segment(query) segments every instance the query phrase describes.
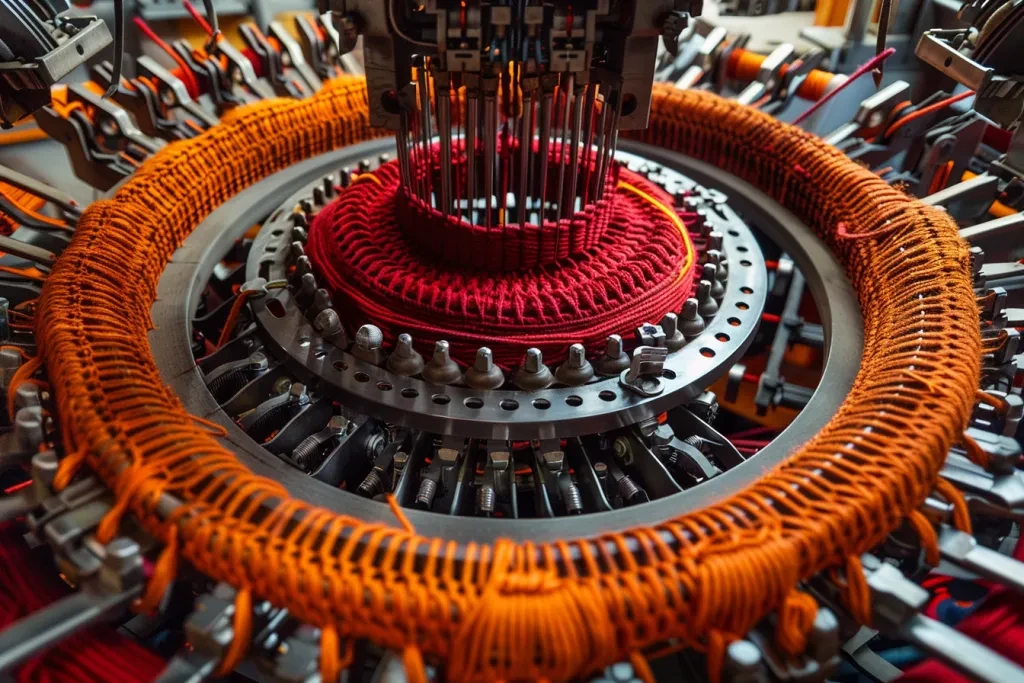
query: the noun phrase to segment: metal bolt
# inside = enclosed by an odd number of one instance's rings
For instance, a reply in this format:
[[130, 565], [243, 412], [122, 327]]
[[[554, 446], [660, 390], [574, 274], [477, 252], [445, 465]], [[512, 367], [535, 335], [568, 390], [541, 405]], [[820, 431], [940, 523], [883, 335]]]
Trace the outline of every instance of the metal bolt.
[[450, 358], [448, 341], [439, 340], [435, 345], [431, 361], [423, 368], [422, 375], [425, 380], [431, 383], [441, 385], [451, 384], [459, 380], [462, 374], [457, 364]]
[[495, 500], [496, 496], [494, 488], [485, 484], [478, 491], [478, 497], [477, 502], [479, 511], [486, 514], [489, 514], [493, 512], [495, 508]]
[[514, 383], [522, 389], [529, 391], [542, 389], [551, 385], [554, 381], [554, 376], [548, 367], [544, 364], [542, 352], [536, 348], [529, 348], [526, 352], [523, 363], [514, 376]]
[[407, 465], [409, 458], [409, 454], [404, 451], [398, 451], [393, 455], [392, 462], [393, 467], [397, 471], [402, 471]]
[[682, 311], [682, 319], [679, 324], [679, 328], [683, 335], [686, 341], [691, 341], [702, 333], [706, 327], [703, 319], [698, 312], [699, 304], [697, 298], [689, 298], [684, 303]]
[[627, 475], [623, 475], [617, 483], [619, 493], [625, 504], [630, 504], [643, 495], [642, 491], [632, 479]]
[[372, 498], [384, 492], [385, 486], [382, 476], [378, 468], [374, 467], [368, 473], [358, 487], [358, 493], [363, 496], [368, 498]]
[[355, 337], [355, 345], [350, 352], [356, 357], [367, 362], [377, 365], [381, 364], [384, 360], [384, 353], [382, 348], [383, 340], [383, 332], [376, 326], [367, 324], [360, 327], [357, 331]]
[[594, 367], [597, 373], [603, 376], [616, 376], [629, 367], [630, 361], [630, 357], [624, 352], [621, 335], [613, 334], [607, 337], [605, 353], [598, 359], [594, 363]]
[[575, 386], [584, 384], [594, 376], [594, 369], [586, 358], [586, 351], [584, 345], [576, 343], [570, 346], [567, 360], [556, 370], [556, 377], [558, 381], [569, 386]]
[[567, 512], [570, 514], [580, 514], [583, 510], [583, 503], [581, 493], [578, 487], [574, 484], [569, 484], [566, 491], [566, 498], [565, 503]]
[[409, 334], [403, 333], [398, 336], [396, 347], [386, 364], [389, 370], [403, 376], [413, 376], [418, 374], [423, 370], [425, 362], [422, 356], [413, 348], [413, 338]]
[[678, 327], [678, 318], [675, 313], [669, 312], [664, 315], [660, 323], [665, 335], [665, 345], [669, 352], [675, 352], [682, 348], [686, 341], [683, 334]]
[[719, 308], [718, 304], [711, 294], [711, 283], [707, 280], [702, 279], [698, 285], [697, 299], [698, 303], [698, 313], [706, 320], [713, 318], [717, 313]]
[[289, 398], [290, 402], [302, 404], [308, 403], [310, 399], [306, 385], [298, 382], [291, 383], [289, 390]]
[[723, 284], [717, 277], [717, 273], [718, 267], [709, 263], [703, 267], [702, 279], [711, 282], [711, 296], [717, 302], [721, 302], [725, 294], [725, 288]]
[[326, 426], [318, 432], [308, 436], [295, 447], [292, 452], [292, 458], [295, 463], [307, 471], [315, 469], [319, 464], [317, 456], [323, 445], [333, 438], [343, 435], [347, 430], [348, 420], [341, 416], [332, 416]]
[[505, 379], [501, 369], [494, 365], [492, 351], [486, 347], [480, 347], [477, 352], [473, 366], [466, 371], [464, 379], [470, 387], [482, 389], [497, 389], [504, 383]]
[[433, 479], [425, 478], [421, 480], [421, 482], [415, 500], [416, 505], [424, 509], [429, 509], [432, 505], [435, 496], [437, 491], [437, 484]]

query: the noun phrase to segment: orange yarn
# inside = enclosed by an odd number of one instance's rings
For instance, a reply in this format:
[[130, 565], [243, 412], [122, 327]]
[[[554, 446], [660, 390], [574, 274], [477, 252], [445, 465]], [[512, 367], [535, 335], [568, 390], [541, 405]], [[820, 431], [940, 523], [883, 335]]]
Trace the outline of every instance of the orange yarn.
[[[857, 289], [863, 311], [865, 339], [861, 371], [847, 401], [824, 429], [753, 486], [705, 509], [647, 528], [549, 544], [498, 542], [488, 545], [446, 543], [402, 525], [372, 524], [296, 501], [278, 482], [255, 476], [190, 416], [160, 378], [146, 339], [158, 280], [173, 251], [209, 212], [249, 184], [306, 157], [374, 136], [367, 124], [365, 86], [361, 80], [342, 77], [308, 100], [263, 102], [228, 113], [222, 124], [192, 140], [174, 142], [148, 160], [110, 199], [91, 205], [46, 283], [37, 314], [37, 342], [55, 393], [66, 452], [79, 454], [152, 533], [203, 573], [237, 587], [235, 642], [220, 668], [225, 671], [244, 651], [253, 593], [324, 629], [326, 646], [348, 638], [369, 638], [383, 647], [402, 651], [412, 680], [422, 676], [423, 656], [446, 661], [451, 680], [571, 679], [670, 639], [708, 652], [711, 677], [718, 678], [726, 646], [771, 611], [781, 608], [780, 641], [798, 649], [811, 604], [793, 591], [798, 582], [828, 568], [846, 567], [847, 602], [859, 620], [870, 620], [870, 598], [858, 558], [915, 513], [935, 485], [946, 453], [968, 422], [980, 373], [980, 338], [966, 246], [947, 214], [908, 198], [819, 139], [756, 111], [704, 92], [655, 87], [650, 128], [640, 136], [654, 144], [704, 159], [760, 187], [808, 222], [834, 251]], [[160, 519], [155, 508], [163, 493], [182, 501], [171, 519]], [[840, 222], [870, 235], [887, 223], [884, 235], [837, 239]], [[337, 667], [330, 653], [320, 662], [330, 676]], [[908, 365], [923, 381], [907, 380]]]

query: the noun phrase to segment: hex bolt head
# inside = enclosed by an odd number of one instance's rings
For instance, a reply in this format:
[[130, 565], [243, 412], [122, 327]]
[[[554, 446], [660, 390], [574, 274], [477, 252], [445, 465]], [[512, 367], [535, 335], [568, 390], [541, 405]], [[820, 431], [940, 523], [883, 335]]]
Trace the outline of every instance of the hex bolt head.
[[613, 333], [606, 338], [606, 346], [604, 354], [593, 363], [596, 373], [602, 376], [616, 376], [626, 369], [630, 366], [630, 359], [629, 355], [625, 353], [621, 336]]
[[269, 360], [265, 353], [261, 351], [255, 351], [249, 355], [248, 360], [249, 369], [257, 371], [266, 370], [269, 366]]
[[686, 341], [690, 341], [702, 334], [705, 328], [705, 322], [698, 312], [699, 304], [697, 298], [689, 298], [684, 303], [682, 310], [682, 317], [679, 323], [679, 328], [683, 335]]
[[513, 379], [514, 383], [522, 389], [528, 391], [538, 390], [548, 387], [555, 381], [553, 374], [543, 361], [542, 352], [536, 348], [529, 348], [526, 352], [522, 366], [517, 371]]
[[384, 353], [382, 348], [383, 340], [383, 332], [376, 326], [367, 324], [360, 327], [357, 331], [355, 337], [355, 344], [351, 350], [352, 355], [362, 360], [379, 366], [384, 360]]
[[724, 285], [717, 277], [717, 273], [718, 267], [709, 263], [704, 266], [702, 275], [702, 279], [709, 281], [711, 284], [711, 296], [717, 302], [721, 302], [725, 295], [725, 289]]
[[456, 382], [462, 377], [462, 373], [458, 365], [450, 358], [449, 343], [444, 340], [440, 340], [436, 343], [430, 362], [423, 368], [422, 375], [423, 379], [433, 384], [446, 385]]
[[569, 386], [578, 386], [584, 384], [594, 376], [594, 369], [587, 359], [585, 347], [578, 343], [570, 346], [567, 359], [555, 372], [558, 381]]
[[466, 384], [473, 388], [484, 389], [497, 389], [505, 382], [503, 371], [493, 363], [493, 356], [491, 350], [486, 347], [480, 347], [477, 352], [473, 366], [467, 369], [464, 378]]
[[706, 320], [713, 318], [717, 313], [719, 308], [718, 304], [711, 295], [711, 283], [707, 280], [702, 279], [698, 285], [697, 299], [698, 303], [698, 313]]
[[403, 333], [398, 337], [396, 346], [387, 363], [387, 368], [397, 374], [404, 376], [415, 376], [424, 370], [425, 362], [422, 356], [413, 348], [413, 338], [409, 334]]
[[660, 324], [665, 334], [665, 345], [668, 349], [670, 353], [677, 351], [683, 347], [686, 341], [683, 334], [679, 329], [678, 320], [678, 316], [673, 312], [668, 312], [663, 317]]

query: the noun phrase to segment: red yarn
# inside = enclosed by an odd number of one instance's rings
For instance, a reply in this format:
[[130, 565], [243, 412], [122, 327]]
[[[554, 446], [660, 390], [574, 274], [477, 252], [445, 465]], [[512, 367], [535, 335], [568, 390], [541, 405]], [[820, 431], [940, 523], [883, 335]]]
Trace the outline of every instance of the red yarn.
[[[68, 639], [53, 649], [21, 666], [14, 675], [18, 683], [66, 682], [129, 683], [154, 680], [165, 667], [164, 660], [109, 626], [97, 625]], [[56, 568], [45, 566], [45, 548], [41, 548], [44, 554], [36, 557], [25, 542], [16, 523], [10, 522], [0, 526], [0, 630], [61, 597], [69, 591], [56, 577]]]
[[[658, 205], [624, 189], [608, 189], [607, 224], [593, 246], [559, 260], [522, 271], [494, 269], [488, 245], [477, 243], [476, 252], [467, 252], [446, 230], [472, 231], [471, 227], [432, 223], [399, 225], [403, 201], [396, 161], [374, 171], [375, 182], [367, 177], [348, 188], [313, 220], [306, 249], [321, 284], [332, 293], [334, 304], [350, 329], [370, 322], [381, 328], [389, 345], [403, 331], [411, 334], [422, 353], [429, 353], [436, 340], [447, 339], [453, 357], [466, 364], [481, 345], [491, 347], [496, 363], [507, 369], [519, 365], [526, 347], [539, 347], [550, 364], [566, 358], [568, 344], [583, 343], [592, 354], [600, 351], [608, 334], [617, 333], [631, 344], [634, 328], [647, 321], [657, 322], [666, 312], [677, 311], [694, 290], [695, 267], [683, 268], [696, 260], [692, 245]], [[665, 193], [642, 177], [621, 168], [611, 175], [631, 184], [666, 207], [673, 205]], [[482, 237], [507, 245], [510, 235], [494, 227]], [[439, 249], [462, 257], [442, 261], [434, 255]], [[692, 223], [693, 214], [680, 214], [684, 224]], [[422, 245], [432, 238], [438, 243], [428, 251]], [[423, 235], [408, 239], [416, 231]]]

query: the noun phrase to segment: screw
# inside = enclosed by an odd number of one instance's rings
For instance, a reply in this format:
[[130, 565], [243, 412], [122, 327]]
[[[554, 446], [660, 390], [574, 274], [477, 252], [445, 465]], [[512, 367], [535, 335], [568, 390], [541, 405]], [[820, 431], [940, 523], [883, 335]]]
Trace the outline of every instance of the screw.
[[478, 489], [478, 497], [477, 502], [479, 511], [488, 515], [494, 511], [495, 507], [495, 500], [496, 496], [494, 488], [488, 485], [485, 485]]
[[437, 491], [437, 484], [433, 479], [427, 478], [422, 479], [414, 502], [420, 507], [424, 509], [429, 509], [432, 505], [435, 496]]
[[686, 341], [691, 341], [702, 333], [706, 327], [703, 318], [699, 315], [698, 310], [699, 304], [697, 298], [689, 298], [684, 303], [682, 311], [682, 318], [679, 327]]
[[675, 352], [682, 348], [685, 343], [685, 339], [683, 334], [678, 328], [678, 316], [672, 312], [668, 312], [663, 317], [660, 324], [665, 334], [665, 345], [669, 352]]
[[393, 455], [392, 462], [393, 467], [397, 471], [402, 471], [408, 463], [409, 455], [406, 451], [398, 451]]
[[372, 498], [383, 493], [385, 489], [385, 485], [379, 469], [380, 468], [374, 467], [368, 473], [358, 487], [358, 493], [363, 496], [368, 498]]
[[568, 514], [580, 514], [583, 510], [583, 503], [581, 494], [579, 488], [574, 484], [569, 484], [566, 491], [566, 498], [565, 503]]
[[424, 358], [413, 348], [413, 339], [409, 334], [401, 333], [397, 340], [396, 348], [388, 360], [387, 365], [389, 370], [403, 376], [413, 376], [419, 374], [424, 368]]
[[706, 320], [713, 318], [717, 313], [719, 308], [717, 303], [711, 295], [711, 283], [707, 280], [702, 279], [698, 285], [697, 299], [698, 303], [698, 313]]
[[542, 352], [536, 348], [529, 348], [526, 352], [522, 366], [516, 373], [514, 377], [515, 384], [521, 388], [528, 391], [546, 388], [554, 382], [554, 377], [549, 368], [544, 364]]
[[295, 447], [292, 452], [292, 458], [296, 464], [308, 472], [315, 469], [320, 463], [316, 457], [324, 444], [341, 435], [347, 430], [348, 420], [341, 416], [332, 416], [326, 426], [318, 432], [308, 436]]
[[423, 368], [422, 375], [425, 380], [434, 384], [443, 385], [451, 384], [459, 380], [462, 374], [457, 364], [450, 358], [448, 341], [439, 340], [435, 345], [431, 361]]
[[636, 483], [627, 475], [623, 475], [616, 484], [620, 495], [623, 501], [627, 505], [637, 501], [642, 495], [642, 491]]

